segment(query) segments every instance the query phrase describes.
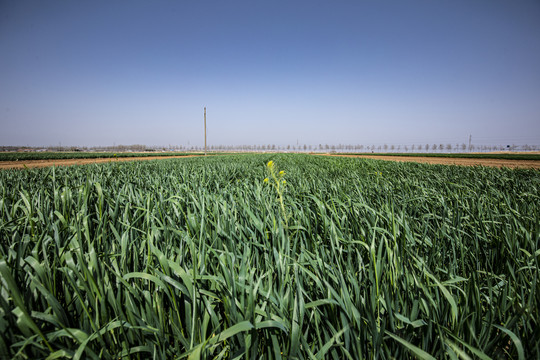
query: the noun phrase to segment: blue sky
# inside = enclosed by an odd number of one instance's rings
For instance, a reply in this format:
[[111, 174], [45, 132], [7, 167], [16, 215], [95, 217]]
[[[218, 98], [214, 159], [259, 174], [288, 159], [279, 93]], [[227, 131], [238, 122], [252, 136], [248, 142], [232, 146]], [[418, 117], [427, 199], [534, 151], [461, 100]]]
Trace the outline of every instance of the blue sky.
[[207, 106], [208, 140], [209, 144], [386, 144], [465, 143], [471, 134], [475, 144], [540, 144], [540, 1], [465, 0], [442, 1], [317, 1], [228, 1], [118, 0], [112, 1], [0, 0], [0, 145], [71, 145], [90, 146], [120, 144], [171, 145], [203, 145], [203, 107]]

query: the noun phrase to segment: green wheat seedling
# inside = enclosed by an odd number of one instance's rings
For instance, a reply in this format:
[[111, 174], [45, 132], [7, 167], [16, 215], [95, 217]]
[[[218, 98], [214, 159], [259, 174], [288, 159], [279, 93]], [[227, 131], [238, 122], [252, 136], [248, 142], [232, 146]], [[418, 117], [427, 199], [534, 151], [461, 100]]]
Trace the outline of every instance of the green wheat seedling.
[[[540, 171], [419, 164], [295, 154], [275, 154], [268, 168], [268, 154], [236, 154], [210, 157], [107, 163], [82, 166], [0, 171], [0, 359], [220, 359], [236, 358], [265, 360], [292, 359], [540, 359], [540, 197]], [[289, 214], [287, 227], [281, 215], [284, 210]]]
[[267, 164], [266, 168], [269, 175], [268, 177], [264, 179], [264, 183], [269, 184], [274, 187], [278, 195], [280, 206], [285, 223], [285, 225], [288, 225], [288, 217], [287, 213], [285, 209], [283, 198], [283, 193], [284, 189], [287, 184], [286, 180], [284, 179], [285, 171], [279, 171], [275, 165], [274, 161], [270, 160]]

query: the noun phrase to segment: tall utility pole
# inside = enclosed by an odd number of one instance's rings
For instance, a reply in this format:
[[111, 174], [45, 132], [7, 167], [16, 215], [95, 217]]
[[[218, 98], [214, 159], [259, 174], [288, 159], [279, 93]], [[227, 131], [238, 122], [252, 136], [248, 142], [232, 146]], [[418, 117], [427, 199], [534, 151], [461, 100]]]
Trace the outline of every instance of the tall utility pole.
[[207, 154], [207, 148], [206, 131], [206, 107], [204, 107], [204, 130], [205, 146], [205, 157]]

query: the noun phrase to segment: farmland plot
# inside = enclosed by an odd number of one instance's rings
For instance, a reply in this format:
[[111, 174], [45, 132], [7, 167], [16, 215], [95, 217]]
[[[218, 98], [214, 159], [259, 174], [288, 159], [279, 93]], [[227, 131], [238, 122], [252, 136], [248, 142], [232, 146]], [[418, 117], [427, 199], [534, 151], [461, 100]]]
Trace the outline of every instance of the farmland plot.
[[[472, 168], [295, 155], [250, 155], [181, 159], [0, 172], [0, 358], [237, 358], [285, 359], [504, 358], [528, 359], [540, 357], [539, 309], [540, 173], [534, 170]], [[275, 179], [266, 164], [273, 161]]]

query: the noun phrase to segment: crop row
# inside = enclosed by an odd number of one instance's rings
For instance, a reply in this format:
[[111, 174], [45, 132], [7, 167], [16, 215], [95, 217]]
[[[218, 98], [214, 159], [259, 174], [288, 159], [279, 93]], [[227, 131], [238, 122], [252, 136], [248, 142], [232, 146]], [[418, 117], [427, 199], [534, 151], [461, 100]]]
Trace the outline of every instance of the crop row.
[[192, 153], [168, 152], [164, 153], [160, 152], [152, 152], [136, 153], [120, 152], [116, 153], [110, 152], [0, 152], [0, 161], [14, 161], [37, 160], [47, 160], [70, 159], [79, 159], [110, 158], [128, 157], [171, 156], [196, 155], [200, 155], [203, 153]]
[[410, 153], [404, 152], [406, 153], [336, 153], [342, 155], [358, 155], [381, 156], [394, 156], [417, 157], [425, 157], [448, 158], [462, 158], [485, 159], [521, 160], [531, 160], [536, 161], [540, 160], [540, 154], [536, 153], [528, 153], [530, 154], [522, 153]]

